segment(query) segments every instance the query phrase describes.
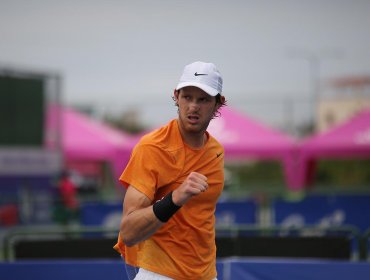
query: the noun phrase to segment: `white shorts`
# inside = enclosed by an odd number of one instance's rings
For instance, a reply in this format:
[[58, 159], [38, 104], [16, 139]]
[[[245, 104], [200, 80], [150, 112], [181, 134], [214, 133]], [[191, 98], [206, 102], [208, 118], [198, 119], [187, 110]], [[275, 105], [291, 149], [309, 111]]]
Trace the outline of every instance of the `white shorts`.
[[[170, 278], [153, 272], [146, 270], [142, 268], [139, 268], [139, 270], [134, 280], [175, 280], [172, 278]], [[216, 278], [212, 280], [217, 280]]]
[[146, 270], [142, 268], [139, 268], [139, 270], [134, 280], [173, 280], [173, 279], [156, 273]]

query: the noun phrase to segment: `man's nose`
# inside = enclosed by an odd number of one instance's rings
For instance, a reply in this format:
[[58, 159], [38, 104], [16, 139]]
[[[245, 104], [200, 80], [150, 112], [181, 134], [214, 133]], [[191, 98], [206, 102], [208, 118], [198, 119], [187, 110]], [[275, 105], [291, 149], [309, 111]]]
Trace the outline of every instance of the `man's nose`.
[[195, 111], [198, 111], [200, 107], [198, 102], [196, 101], [198, 100], [193, 100], [190, 105], [191, 109]]

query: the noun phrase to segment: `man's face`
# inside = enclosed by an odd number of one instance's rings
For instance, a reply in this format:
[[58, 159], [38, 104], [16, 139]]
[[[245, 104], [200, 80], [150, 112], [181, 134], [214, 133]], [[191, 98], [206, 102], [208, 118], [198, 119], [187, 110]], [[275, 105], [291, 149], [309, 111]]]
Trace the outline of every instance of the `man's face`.
[[201, 132], [203, 133], [207, 128], [210, 122], [219, 106], [216, 103], [216, 98], [207, 94], [207, 93], [200, 89], [196, 87], [189, 86], [181, 89], [177, 92], [175, 92], [175, 96], [179, 109], [179, 117], [181, 128], [185, 130], [184, 132], [198, 133]]

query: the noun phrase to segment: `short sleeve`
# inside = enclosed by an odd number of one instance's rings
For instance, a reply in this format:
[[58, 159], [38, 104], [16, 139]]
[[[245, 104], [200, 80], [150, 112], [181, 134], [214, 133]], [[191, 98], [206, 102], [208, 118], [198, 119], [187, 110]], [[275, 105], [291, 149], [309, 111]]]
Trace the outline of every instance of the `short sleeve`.
[[122, 184], [127, 187], [130, 185], [134, 187], [146, 195], [149, 199], [153, 200], [156, 192], [158, 188], [167, 184], [176, 178], [180, 168], [176, 166], [176, 160], [172, 154], [157, 146], [148, 144], [138, 144], [133, 151], [130, 159], [125, 169], [119, 179]]

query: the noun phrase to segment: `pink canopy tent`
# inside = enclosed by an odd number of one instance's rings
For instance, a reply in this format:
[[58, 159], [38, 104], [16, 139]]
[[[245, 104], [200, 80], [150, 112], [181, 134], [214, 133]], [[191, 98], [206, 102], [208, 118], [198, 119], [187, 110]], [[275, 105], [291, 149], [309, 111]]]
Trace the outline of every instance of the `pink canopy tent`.
[[241, 159], [278, 160], [282, 162], [284, 170], [287, 186], [294, 189], [296, 185], [294, 173], [295, 157], [295, 153], [297, 148], [295, 139], [258, 122], [229, 107], [225, 107], [221, 109], [221, 116], [211, 121], [208, 130], [225, 148], [225, 160], [228, 161]]
[[69, 108], [63, 108], [59, 110], [58, 107], [51, 107], [48, 112], [48, 124], [54, 123], [52, 119], [57, 117], [58, 113], [60, 114], [61, 123], [62, 145], [63, 155], [66, 162], [76, 162], [80, 161], [89, 162], [109, 162], [113, 170], [115, 178], [118, 178], [124, 167], [128, 161], [132, 149], [138, 139], [135, 137], [108, 126], [85, 115]]
[[311, 137], [301, 142], [297, 166], [296, 181], [301, 189], [310, 183], [313, 177], [315, 162], [320, 159], [331, 159], [336, 158], [340, 159], [359, 158], [370, 158], [370, 110], [366, 110], [359, 113], [347, 121], [327, 131]]
[[[227, 161], [247, 159], [268, 160], [278, 160], [282, 162], [287, 184], [289, 188], [295, 188], [294, 176], [294, 172], [296, 144], [294, 139], [284, 134], [259, 123], [228, 107], [221, 109], [221, 117], [212, 120], [208, 129], [211, 134], [222, 143], [225, 149], [225, 160]], [[62, 143], [64, 156], [67, 161], [107, 161], [111, 163], [116, 179], [119, 175], [128, 161], [132, 149], [139, 139], [139, 137], [129, 135], [105, 125], [71, 109], [64, 108], [60, 111], [62, 124]], [[56, 108], [49, 111], [49, 118], [55, 117]]]

